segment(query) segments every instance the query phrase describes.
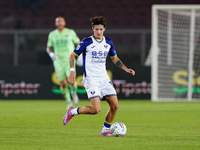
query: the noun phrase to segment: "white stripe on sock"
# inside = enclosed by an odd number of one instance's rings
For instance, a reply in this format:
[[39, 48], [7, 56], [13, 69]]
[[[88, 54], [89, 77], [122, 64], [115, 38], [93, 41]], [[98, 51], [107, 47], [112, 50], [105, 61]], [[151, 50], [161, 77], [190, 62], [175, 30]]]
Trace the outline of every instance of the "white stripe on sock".
[[71, 113], [74, 115], [78, 115], [77, 109], [79, 108], [75, 108], [71, 110]]

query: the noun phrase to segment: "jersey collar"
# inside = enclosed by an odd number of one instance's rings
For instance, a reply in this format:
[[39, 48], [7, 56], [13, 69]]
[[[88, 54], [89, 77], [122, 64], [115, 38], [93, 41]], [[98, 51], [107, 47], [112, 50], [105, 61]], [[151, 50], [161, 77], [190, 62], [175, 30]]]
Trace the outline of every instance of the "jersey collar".
[[103, 36], [101, 41], [98, 41], [94, 36], [93, 34], [92, 36], [95, 40], [96, 41], [99, 43], [100, 43], [104, 40], [104, 36]]
[[59, 32], [58, 29], [56, 29], [58, 33], [62, 34], [63, 33], [67, 30], [66, 29], [65, 27], [63, 32]]

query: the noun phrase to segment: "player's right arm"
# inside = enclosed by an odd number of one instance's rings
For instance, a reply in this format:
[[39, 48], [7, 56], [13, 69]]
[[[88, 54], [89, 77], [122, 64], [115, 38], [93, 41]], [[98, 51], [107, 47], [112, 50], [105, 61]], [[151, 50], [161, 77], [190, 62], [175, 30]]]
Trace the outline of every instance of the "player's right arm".
[[52, 51], [53, 53], [53, 47], [47, 46], [46, 50], [49, 55]]
[[73, 52], [70, 56], [70, 74], [68, 78], [69, 83], [73, 85], [75, 82], [76, 77], [75, 76], [74, 62], [75, 57], [77, 57], [77, 55]]
[[70, 56], [70, 74], [68, 78], [69, 83], [73, 85], [75, 82], [75, 76], [74, 61], [75, 57], [80, 56], [78, 55], [82, 55], [80, 54], [85, 50], [87, 45], [90, 44], [91, 40], [85, 39], [87, 40], [82, 40], [72, 53]]
[[53, 49], [53, 42], [51, 34], [51, 32], [48, 37], [47, 46], [46, 50], [50, 57], [53, 61], [59, 58], [58, 57], [54, 52]]

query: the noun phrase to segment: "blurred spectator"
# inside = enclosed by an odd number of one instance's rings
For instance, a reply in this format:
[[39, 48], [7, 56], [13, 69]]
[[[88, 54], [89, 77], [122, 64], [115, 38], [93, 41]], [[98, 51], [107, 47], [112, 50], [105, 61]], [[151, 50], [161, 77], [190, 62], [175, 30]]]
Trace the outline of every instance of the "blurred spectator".
[[29, 6], [30, 0], [18, 0], [18, 7], [24, 9], [28, 9], [30, 5]]
[[15, 29], [24, 29], [25, 28], [23, 24], [22, 20], [18, 20], [15, 26]]
[[[18, 34], [18, 48], [20, 51], [24, 51], [26, 48], [26, 38], [24, 34]], [[24, 29], [25, 28], [23, 24], [22, 20], [18, 20], [15, 26], [15, 29]]]
[[38, 15], [39, 14], [39, 10], [44, 4], [44, 0], [18, 0], [18, 4], [19, 8], [26, 9], [32, 8], [31, 9], [34, 15]]
[[44, 2], [43, 0], [30, 0], [30, 3], [32, 11], [35, 15], [38, 15], [39, 13], [39, 8], [41, 8], [43, 6]]
[[7, 28], [13, 28], [13, 25], [15, 21], [15, 16], [13, 15], [9, 15], [11, 14], [7, 12], [3, 18], [1, 22], [3, 26], [5, 26]]

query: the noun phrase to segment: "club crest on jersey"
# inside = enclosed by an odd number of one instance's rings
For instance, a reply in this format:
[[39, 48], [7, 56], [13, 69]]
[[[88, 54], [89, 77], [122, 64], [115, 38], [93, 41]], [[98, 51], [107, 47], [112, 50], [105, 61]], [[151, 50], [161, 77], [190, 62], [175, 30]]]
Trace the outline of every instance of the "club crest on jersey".
[[91, 94], [94, 95], [95, 93], [95, 91], [91, 91]]
[[107, 50], [108, 45], [104, 45], [104, 46]]
[[79, 50], [81, 46], [79, 44], [76, 48], [77, 52]]

